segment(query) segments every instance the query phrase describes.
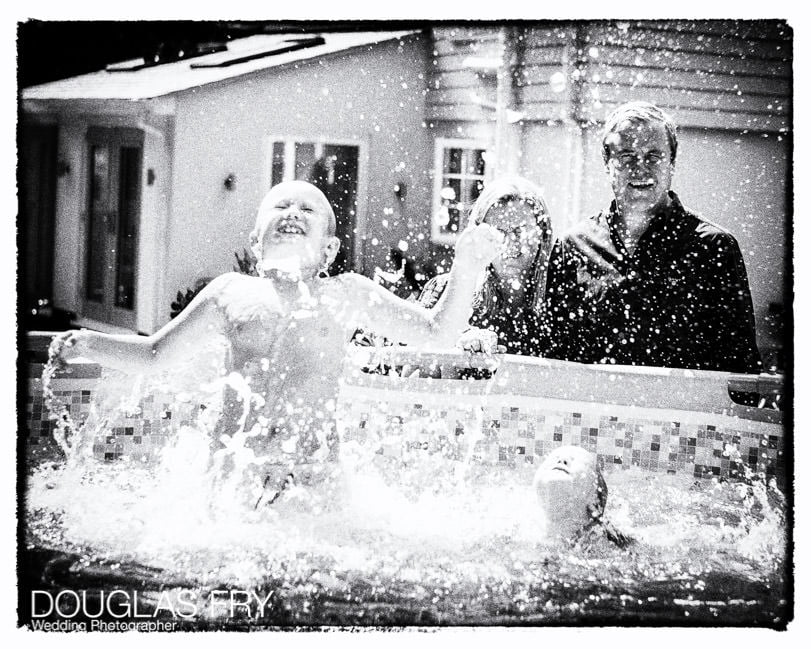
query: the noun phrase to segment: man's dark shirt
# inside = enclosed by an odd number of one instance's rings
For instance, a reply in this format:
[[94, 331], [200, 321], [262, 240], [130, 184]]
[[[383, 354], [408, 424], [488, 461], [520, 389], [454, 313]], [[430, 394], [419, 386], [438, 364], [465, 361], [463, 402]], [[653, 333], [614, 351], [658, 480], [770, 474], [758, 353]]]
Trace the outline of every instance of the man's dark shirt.
[[733, 235], [685, 210], [676, 195], [671, 192], [671, 206], [653, 218], [632, 255], [628, 254], [615, 226], [617, 217], [615, 200], [609, 210], [581, 223], [555, 243], [551, 254], [546, 297], [546, 320], [550, 337], [547, 357], [587, 363], [608, 363], [758, 373], [761, 365], [756, 345], [753, 307], [743, 259]]

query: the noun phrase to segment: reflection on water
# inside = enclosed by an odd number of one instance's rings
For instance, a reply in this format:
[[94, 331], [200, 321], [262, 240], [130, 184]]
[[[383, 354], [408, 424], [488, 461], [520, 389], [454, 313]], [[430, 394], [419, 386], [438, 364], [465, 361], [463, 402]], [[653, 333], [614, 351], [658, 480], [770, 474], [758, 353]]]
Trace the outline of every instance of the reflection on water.
[[[157, 464], [126, 460], [102, 464], [85, 455], [37, 467], [30, 476], [27, 499], [25, 566], [36, 589], [86, 589], [98, 598], [117, 588], [139, 591], [142, 605], [195, 628], [252, 624], [512, 624], [657, 622], [780, 625], [786, 614], [784, 506], [779, 492], [755, 479], [752, 484], [700, 481], [674, 475], [654, 475], [636, 469], [608, 474], [608, 518], [638, 542], [624, 551], [599, 538], [561, 546], [545, 541], [544, 524], [530, 487], [531, 477], [518, 471], [454, 459], [452, 454], [411, 452], [398, 459], [380, 456], [374, 444], [343, 443], [340, 463], [324, 465], [320, 479], [288, 486], [270, 507], [242, 494], [240, 481], [212, 474], [211, 422], [204, 418], [180, 427]], [[257, 598], [254, 607], [211, 606], [213, 596], [224, 590], [250, 593]], [[172, 597], [188, 603], [185, 617], [166, 603]], [[103, 415], [91, 419], [103, 428]], [[78, 437], [92, 435], [87, 426]]]

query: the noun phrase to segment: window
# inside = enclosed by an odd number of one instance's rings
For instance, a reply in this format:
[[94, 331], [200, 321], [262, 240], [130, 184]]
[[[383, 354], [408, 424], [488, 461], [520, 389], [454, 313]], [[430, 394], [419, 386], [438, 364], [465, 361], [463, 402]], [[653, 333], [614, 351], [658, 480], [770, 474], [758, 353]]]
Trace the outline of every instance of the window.
[[432, 240], [439, 243], [452, 244], [459, 230], [464, 227], [467, 215], [482, 189], [484, 182], [487, 151], [485, 146], [475, 141], [439, 138], [436, 140], [435, 159], [434, 207], [432, 215]]

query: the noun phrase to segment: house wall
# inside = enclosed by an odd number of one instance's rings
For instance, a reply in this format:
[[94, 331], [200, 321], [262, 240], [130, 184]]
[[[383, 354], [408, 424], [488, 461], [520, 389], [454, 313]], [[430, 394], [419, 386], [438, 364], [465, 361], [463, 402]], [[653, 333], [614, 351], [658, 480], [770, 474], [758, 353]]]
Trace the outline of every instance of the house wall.
[[[233, 269], [235, 252], [242, 252], [254, 223], [257, 207], [268, 188], [269, 176], [266, 169], [271, 138], [290, 136], [312, 141], [353, 141], [361, 144], [358, 220], [359, 239], [363, 260], [362, 271], [370, 275], [375, 266], [384, 266], [388, 248], [422, 229], [431, 199], [432, 143], [425, 120], [425, 80], [428, 63], [428, 44], [423, 37], [415, 36], [401, 42], [393, 41], [241, 77], [229, 82], [199, 88], [177, 96], [171, 218], [166, 237], [167, 251], [161, 305], [168, 320], [169, 306], [177, 291], [193, 285], [197, 280]], [[393, 189], [398, 182], [406, 184], [406, 199], [399, 204]], [[232, 172], [237, 178], [235, 190], [225, 190], [224, 179]]]
[[80, 288], [79, 283], [83, 245], [81, 239], [81, 215], [83, 211], [82, 202], [85, 192], [85, 175], [83, 171], [86, 164], [84, 152], [84, 140], [87, 129], [86, 121], [69, 124], [60, 124], [58, 132], [58, 145], [60, 160], [69, 165], [71, 172], [57, 178], [55, 207], [55, 223], [54, 274], [53, 294], [55, 307], [73, 311], [78, 309]]
[[678, 125], [739, 130], [778, 131], [788, 127], [791, 110], [792, 29], [783, 22], [772, 20], [733, 20], [705, 21], [674, 20], [670, 21], [616, 21], [592, 22], [578, 26], [574, 64], [580, 82], [574, 109], [576, 118], [583, 122], [600, 121], [618, 105], [631, 100], [649, 100], [672, 114]]

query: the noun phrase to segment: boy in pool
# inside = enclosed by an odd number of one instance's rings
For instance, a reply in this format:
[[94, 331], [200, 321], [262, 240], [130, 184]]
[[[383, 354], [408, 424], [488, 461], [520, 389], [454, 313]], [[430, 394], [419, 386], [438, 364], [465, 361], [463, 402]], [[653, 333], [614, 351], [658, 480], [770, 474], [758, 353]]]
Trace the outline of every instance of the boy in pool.
[[212, 280], [177, 317], [151, 336], [111, 335], [85, 330], [59, 335], [52, 344], [52, 354], [64, 359], [83, 355], [105, 366], [131, 373], [159, 372], [199, 352], [201, 341], [218, 335], [230, 343], [225, 368], [235, 389], [226, 389], [215, 437], [228, 449], [231, 463], [238, 454], [257, 493], [266, 487], [282, 490], [291, 472], [298, 476], [296, 466], [318, 464], [333, 453], [335, 436], [334, 412], [347, 344], [358, 327], [414, 345], [452, 347], [468, 320], [477, 277], [498, 252], [502, 235], [486, 224], [469, 227], [459, 236], [447, 289], [432, 310], [401, 299], [364, 276], [350, 272], [327, 278], [326, 272], [339, 250], [334, 213], [324, 194], [313, 185], [299, 180], [275, 185], [261, 202], [251, 240], [260, 277], [226, 273]]

